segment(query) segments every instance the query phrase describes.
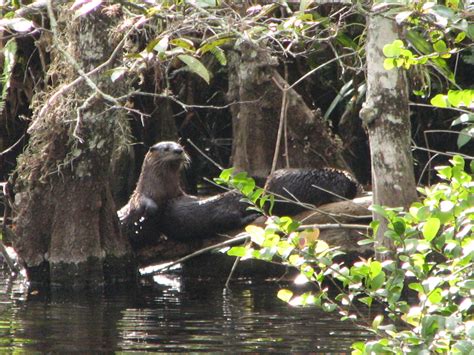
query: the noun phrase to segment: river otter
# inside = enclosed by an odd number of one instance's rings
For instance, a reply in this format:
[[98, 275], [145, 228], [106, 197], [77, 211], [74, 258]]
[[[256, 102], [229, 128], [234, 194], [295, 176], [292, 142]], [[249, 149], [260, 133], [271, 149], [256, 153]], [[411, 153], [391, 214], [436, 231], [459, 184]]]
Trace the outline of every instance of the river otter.
[[276, 201], [273, 208], [272, 213], [278, 215], [292, 215], [304, 211], [305, 207], [294, 202], [282, 202], [281, 196], [286, 199], [316, 206], [341, 200], [342, 198], [351, 199], [362, 191], [360, 184], [347, 172], [331, 168], [321, 168], [319, 169], [282, 169], [276, 171], [268, 177], [265, 187], [266, 191], [279, 195], [275, 197]]
[[128, 203], [118, 211], [118, 215], [122, 224], [126, 226], [130, 226], [134, 224], [144, 217], [157, 216], [162, 213], [168, 200], [184, 195], [184, 193], [180, 185], [180, 173], [182, 168], [189, 163], [189, 158], [180, 144], [166, 141], [155, 144], [150, 148], [145, 157], [138, 182], [135, 190], [131, 196]]
[[[183, 166], [190, 161], [180, 144], [172, 142], [160, 142], [151, 147], [145, 158], [137, 185], [129, 201], [118, 213], [122, 224], [128, 228], [128, 233], [133, 246], [138, 248], [156, 243], [161, 233], [172, 239], [183, 241], [206, 238], [249, 223], [258, 216], [254, 212], [247, 210], [248, 204], [241, 202], [241, 196], [236, 192], [229, 192], [208, 198], [199, 198], [184, 194], [180, 184], [180, 172]], [[313, 186], [318, 186], [345, 198], [354, 198], [359, 190], [359, 185], [348, 173], [334, 169], [325, 168], [321, 169], [283, 169], [275, 172], [267, 179], [266, 190], [290, 199], [313, 205], [319, 205], [340, 199]], [[272, 212], [278, 215], [297, 213], [305, 209], [293, 203], [277, 202]]]

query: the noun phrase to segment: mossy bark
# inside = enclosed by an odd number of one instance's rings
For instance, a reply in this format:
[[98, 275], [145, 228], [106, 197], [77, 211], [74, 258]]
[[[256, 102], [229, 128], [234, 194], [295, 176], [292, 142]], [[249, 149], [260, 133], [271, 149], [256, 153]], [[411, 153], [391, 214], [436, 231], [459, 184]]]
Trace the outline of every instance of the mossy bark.
[[[97, 287], [108, 281], [128, 281], [136, 276], [136, 268], [128, 240], [120, 232], [110, 185], [110, 170], [112, 154], [121, 137], [119, 132], [127, 123], [123, 111], [110, 108], [110, 104], [83, 81], [64, 93], [55, 100], [49, 100], [56, 91], [76, 79], [78, 75], [71, 64], [60, 51], [53, 51], [49, 75], [57, 79], [50, 93], [36, 95], [37, 106], [30, 130], [31, 138], [27, 149], [18, 159], [16, 190], [15, 222], [17, 238], [14, 242], [14, 246], [25, 265], [31, 283], [48, 283], [61, 287]], [[66, 6], [56, 8], [58, 17], [57, 44], [69, 52], [82, 70], [88, 72], [108, 60], [119, 40], [113, 30], [120, 20], [119, 16], [105, 12], [101, 7], [89, 14], [75, 19]], [[128, 90], [126, 84], [116, 85], [104, 72], [115, 65], [112, 60], [110, 64], [90, 77], [100, 90], [112, 96], [119, 96]]]

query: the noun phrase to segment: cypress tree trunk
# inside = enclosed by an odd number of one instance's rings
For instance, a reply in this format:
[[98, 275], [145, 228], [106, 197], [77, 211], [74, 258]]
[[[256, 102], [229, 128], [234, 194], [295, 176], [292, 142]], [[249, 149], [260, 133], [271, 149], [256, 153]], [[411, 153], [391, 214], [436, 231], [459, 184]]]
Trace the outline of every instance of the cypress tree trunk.
[[[63, 53], [57, 50], [58, 45], [69, 53], [84, 72], [88, 72], [108, 60], [120, 39], [115, 28], [120, 18], [117, 13], [109, 12], [100, 7], [92, 13], [73, 19], [73, 12], [65, 5], [55, 9], [60, 20], [53, 36], [57, 36], [48, 74], [55, 80], [50, 92], [37, 94], [35, 101], [35, 114], [29, 131], [31, 136], [28, 148], [18, 159], [16, 190], [16, 211], [15, 222], [17, 238], [13, 245], [23, 261], [31, 282], [67, 287], [96, 287], [108, 282], [129, 280], [135, 277], [136, 269], [128, 239], [120, 233], [116, 209], [111, 193], [110, 176], [111, 156], [121, 137], [117, 133], [127, 124], [124, 112], [115, 108], [83, 81], [53, 100], [52, 95], [78, 77], [77, 71]], [[110, 64], [89, 77], [103, 93], [113, 96], [122, 95], [127, 88], [111, 81], [105, 71], [113, 67], [119, 54]]]
[[[407, 207], [417, 198], [412, 157], [410, 149], [410, 117], [408, 101], [408, 90], [405, 72], [399, 69], [385, 70], [383, 66], [384, 59], [383, 52], [383, 46], [399, 38], [396, 22], [377, 14], [371, 14], [368, 19], [368, 38], [366, 47], [367, 59], [367, 98], [360, 115], [368, 130], [371, 154], [373, 197], [373, 204], [395, 207]], [[388, 227], [385, 219], [374, 213], [374, 219], [381, 222], [376, 237], [376, 248], [382, 246], [393, 251], [393, 246], [390, 240], [383, 236]], [[375, 253], [379, 259], [384, 259], [390, 254], [382, 253]]]
[[[267, 51], [248, 42], [242, 42], [230, 56], [229, 63], [229, 85], [228, 98], [230, 102], [241, 102], [241, 104], [232, 106], [233, 128], [234, 139], [232, 157], [232, 164], [236, 169], [247, 171], [250, 175], [264, 180], [270, 172], [277, 141], [282, 102], [282, 90], [287, 84], [285, 80], [276, 69], [278, 63]], [[287, 92], [287, 136], [282, 138], [278, 159], [277, 168], [287, 167], [285, 162], [288, 158], [290, 168], [315, 167], [329, 166], [347, 170], [350, 170], [342, 155], [342, 145], [339, 138], [334, 136], [318, 110], [314, 111], [307, 106], [302, 98], [293, 88]], [[288, 157], [285, 156], [285, 138], [288, 146]]]

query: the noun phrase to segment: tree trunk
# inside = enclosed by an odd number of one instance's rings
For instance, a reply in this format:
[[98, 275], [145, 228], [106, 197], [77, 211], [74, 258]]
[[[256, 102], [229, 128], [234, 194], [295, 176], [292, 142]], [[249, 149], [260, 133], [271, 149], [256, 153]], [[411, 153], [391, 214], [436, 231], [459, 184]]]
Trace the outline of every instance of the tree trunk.
[[[367, 59], [367, 98], [360, 115], [368, 130], [370, 143], [372, 174], [373, 198], [373, 204], [394, 207], [407, 207], [417, 198], [412, 158], [410, 147], [410, 117], [408, 101], [408, 90], [405, 72], [399, 69], [385, 70], [383, 66], [384, 59], [383, 52], [384, 45], [391, 43], [400, 36], [395, 22], [380, 15], [372, 13], [368, 19], [368, 38], [366, 47]], [[387, 221], [381, 216], [374, 214], [374, 219], [381, 222], [376, 237], [376, 247], [385, 247], [394, 252], [393, 244], [390, 239], [384, 237], [387, 227]], [[390, 256], [390, 253], [376, 253], [377, 257], [382, 260]]]
[[[229, 63], [229, 86], [228, 99], [232, 102], [241, 102], [232, 106], [233, 126], [234, 139], [233, 143], [232, 164], [237, 170], [244, 170], [254, 177], [265, 179], [271, 171], [273, 156], [275, 151], [283, 96], [282, 90], [287, 84], [285, 80], [276, 70], [277, 62], [268, 52], [247, 42], [239, 44], [238, 51], [231, 53]], [[287, 91], [287, 136], [283, 137], [278, 161], [277, 168], [287, 167], [296, 168], [311, 167], [315, 168], [327, 166], [348, 170], [348, 166], [342, 156], [342, 145], [339, 139], [333, 135], [319, 111], [313, 111], [307, 106], [302, 98], [293, 88]], [[285, 162], [285, 138], [287, 142], [289, 167]]]
[[[112, 153], [117, 145], [119, 128], [127, 124], [124, 113], [111, 108], [104, 98], [83, 81], [70, 90], [66, 90], [54, 100], [52, 95], [78, 77], [70, 60], [66, 60], [63, 53], [55, 50], [51, 53], [52, 59], [49, 75], [55, 78], [55, 86], [49, 94], [37, 94], [34, 118], [30, 127], [31, 138], [27, 149], [18, 160], [16, 190], [15, 222], [17, 238], [13, 244], [24, 264], [31, 283], [48, 283], [62, 287], [97, 287], [108, 281], [113, 282], [133, 279], [136, 274], [136, 268], [128, 240], [120, 232], [110, 185], [110, 164]], [[86, 73], [108, 60], [120, 38], [114, 38], [118, 17], [99, 8], [91, 14], [73, 19], [73, 13], [65, 6], [56, 8], [58, 20], [56, 44], [66, 50], [81, 69]], [[127, 85], [116, 85], [104, 72], [114, 66], [113, 59], [109, 65], [89, 77], [101, 91], [113, 96], [124, 95]]]

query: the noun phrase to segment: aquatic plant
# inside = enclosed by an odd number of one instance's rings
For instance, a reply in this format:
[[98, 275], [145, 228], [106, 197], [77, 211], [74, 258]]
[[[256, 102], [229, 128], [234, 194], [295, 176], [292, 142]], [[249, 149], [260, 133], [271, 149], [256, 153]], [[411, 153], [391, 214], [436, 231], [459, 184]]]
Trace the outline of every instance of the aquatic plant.
[[[418, 190], [424, 197], [422, 201], [412, 204], [408, 211], [380, 206], [372, 206], [373, 210], [388, 220], [388, 230], [384, 235], [391, 239], [396, 247], [396, 252], [391, 259], [381, 262], [372, 258], [359, 260], [351, 266], [335, 260], [342, 253], [337, 246], [332, 246], [319, 238], [319, 229], [299, 230], [300, 223], [289, 217], [268, 216], [265, 228], [251, 225], [246, 228], [251, 241], [244, 245], [232, 247], [226, 254], [244, 259], [257, 259], [290, 266], [300, 270], [295, 283], [312, 283], [317, 290], [296, 295], [291, 289], [280, 289], [277, 297], [293, 306], [317, 306], [326, 311], [338, 311], [344, 320], [350, 320], [374, 333], [374, 339], [353, 344], [353, 354], [394, 353], [471, 353], [474, 349], [474, 320], [472, 316], [474, 308], [474, 182], [471, 175], [466, 172], [464, 158], [455, 155], [450, 166], [440, 166], [436, 168], [441, 182]], [[255, 187], [255, 182], [243, 173], [232, 175], [232, 171], [225, 170], [218, 180], [240, 190], [252, 207], [265, 213], [263, 206], [270, 197], [262, 190]], [[358, 308], [361, 304], [370, 308], [376, 304], [382, 307], [383, 313], [370, 320], [365, 318]], [[361, 240], [360, 244], [374, 243], [378, 222], [374, 221], [371, 225], [372, 234]], [[335, 296], [328, 294], [328, 282], [332, 282], [339, 293]], [[390, 251], [378, 247], [379, 254]]]

